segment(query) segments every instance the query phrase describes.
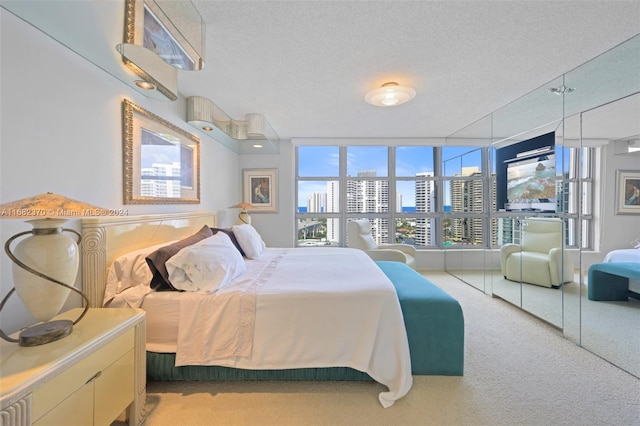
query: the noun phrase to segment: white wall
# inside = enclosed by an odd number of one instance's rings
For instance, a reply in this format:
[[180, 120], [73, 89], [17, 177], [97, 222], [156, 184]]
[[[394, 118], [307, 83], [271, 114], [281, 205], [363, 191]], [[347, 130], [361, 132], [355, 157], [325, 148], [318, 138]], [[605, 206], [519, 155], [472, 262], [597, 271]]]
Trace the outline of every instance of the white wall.
[[[241, 175], [238, 155], [206, 136], [197, 133], [185, 121], [186, 104], [182, 98], [175, 102], [164, 102], [147, 99], [100, 69], [13, 15], [0, 8], [0, 204], [13, 201], [49, 191], [106, 208], [127, 208], [130, 215], [203, 210], [218, 210], [219, 225], [226, 226], [234, 223], [234, 213], [225, 209], [241, 199]], [[125, 98], [201, 138], [201, 204], [195, 205], [123, 205], [122, 174], [122, 133], [121, 102]], [[9, 333], [35, 322], [14, 293], [3, 311], [0, 320], [4, 331]], [[0, 257], [0, 294], [3, 298], [12, 289], [11, 262], [4, 253]], [[14, 219], [0, 220], [0, 239], [3, 243], [14, 234], [31, 229], [23, 221]], [[79, 220], [71, 220], [64, 226], [79, 230]], [[73, 296], [67, 306], [79, 306], [79, 298]]]
[[[251, 213], [252, 224], [261, 235], [268, 247], [294, 247], [296, 235], [295, 231], [294, 204], [295, 183], [294, 174], [294, 150], [289, 140], [281, 140], [280, 145], [280, 154], [261, 155], [243, 155], [239, 161], [242, 169], [257, 169], [274, 168], [278, 169], [278, 214], [254, 212]], [[243, 174], [241, 169], [238, 174]]]

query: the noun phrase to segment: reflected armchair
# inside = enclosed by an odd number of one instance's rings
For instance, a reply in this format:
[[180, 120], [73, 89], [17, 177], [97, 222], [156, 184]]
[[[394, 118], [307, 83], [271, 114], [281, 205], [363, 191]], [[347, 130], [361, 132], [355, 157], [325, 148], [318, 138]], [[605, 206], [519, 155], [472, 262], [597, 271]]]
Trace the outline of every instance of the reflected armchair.
[[523, 222], [523, 226], [521, 234], [521, 244], [506, 244], [501, 247], [501, 268], [503, 276], [509, 280], [521, 282], [547, 287], [557, 288], [564, 283], [573, 281], [573, 263], [571, 255], [563, 250], [563, 221], [558, 218], [525, 218]]
[[368, 219], [359, 219], [357, 220], [352, 220], [348, 222], [348, 247], [355, 248], [365, 251], [373, 260], [398, 261], [406, 264], [415, 270], [415, 264], [416, 252], [415, 247], [405, 244], [384, 244], [378, 245], [373, 238], [371, 234], [371, 225]]

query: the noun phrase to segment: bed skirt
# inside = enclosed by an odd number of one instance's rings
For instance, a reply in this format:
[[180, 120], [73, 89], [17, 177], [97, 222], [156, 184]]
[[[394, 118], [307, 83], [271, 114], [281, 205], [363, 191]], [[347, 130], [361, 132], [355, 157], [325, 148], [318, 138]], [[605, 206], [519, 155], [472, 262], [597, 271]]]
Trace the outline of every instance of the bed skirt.
[[360, 371], [346, 367], [312, 368], [273, 370], [249, 370], [215, 366], [187, 366], [175, 367], [175, 353], [165, 353], [147, 352], [147, 381], [199, 381], [203, 380], [220, 381], [373, 381], [369, 375]]

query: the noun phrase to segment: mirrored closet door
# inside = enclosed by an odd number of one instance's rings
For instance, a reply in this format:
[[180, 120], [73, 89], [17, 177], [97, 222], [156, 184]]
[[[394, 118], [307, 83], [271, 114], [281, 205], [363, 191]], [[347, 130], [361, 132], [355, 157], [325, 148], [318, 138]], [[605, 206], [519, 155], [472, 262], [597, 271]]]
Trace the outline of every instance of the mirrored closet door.
[[[589, 299], [589, 268], [595, 264], [622, 260], [640, 263], [640, 207], [640, 202], [633, 199], [634, 183], [640, 184], [640, 73], [632, 70], [640, 70], [640, 34], [515, 101], [448, 138], [447, 145], [470, 145], [487, 150], [484, 207], [489, 216], [482, 247], [484, 258], [483, 288], [485, 292], [515, 305], [562, 330], [565, 337], [640, 378], [640, 365], [637, 361], [640, 345], [640, 280], [629, 279], [629, 297], [613, 301], [598, 301]], [[543, 285], [530, 275], [532, 263], [522, 255], [514, 257], [505, 270], [505, 253], [510, 245], [526, 245], [527, 234], [540, 219], [558, 221], [561, 240], [556, 251], [561, 253], [561, 284]], [[445, 252], [448, 271], [475, 287], [479, 287], [464, 247], [452, 244]], [[530, 164], [531, 159], [536, 169], [531, 175]], [[555, 197], [548, 197], [547, 190], [554, 192]]]

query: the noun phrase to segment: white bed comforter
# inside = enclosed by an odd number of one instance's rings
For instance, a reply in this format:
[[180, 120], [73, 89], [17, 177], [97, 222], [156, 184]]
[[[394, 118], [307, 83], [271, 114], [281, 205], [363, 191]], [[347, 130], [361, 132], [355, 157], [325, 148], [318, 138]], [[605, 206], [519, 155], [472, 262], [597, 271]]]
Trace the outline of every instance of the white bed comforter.
[[603, 262], [636, 262], [640, 263], [640, 249], [634, 249], [622, 249], [614, 250], [608, 253], [604, 258]]
[[389, 389], [378, 396], [381, 404], [387, 408], [407, 393], [412, 386], [411, 365], [407, 337], [401, 309], [393, 284], [363, 251], [346, 248], [316, 248], [283, 249], [267, 248], [259, 259], [247, 261], [247, 270], [233, 284], [210, 295], [183, 292], [175, 294], [180, 303], [176, 350], [176, 365], [214, 365], [248, 369], [280, 369], [322, 367], [349, 367], [365, 372]]

